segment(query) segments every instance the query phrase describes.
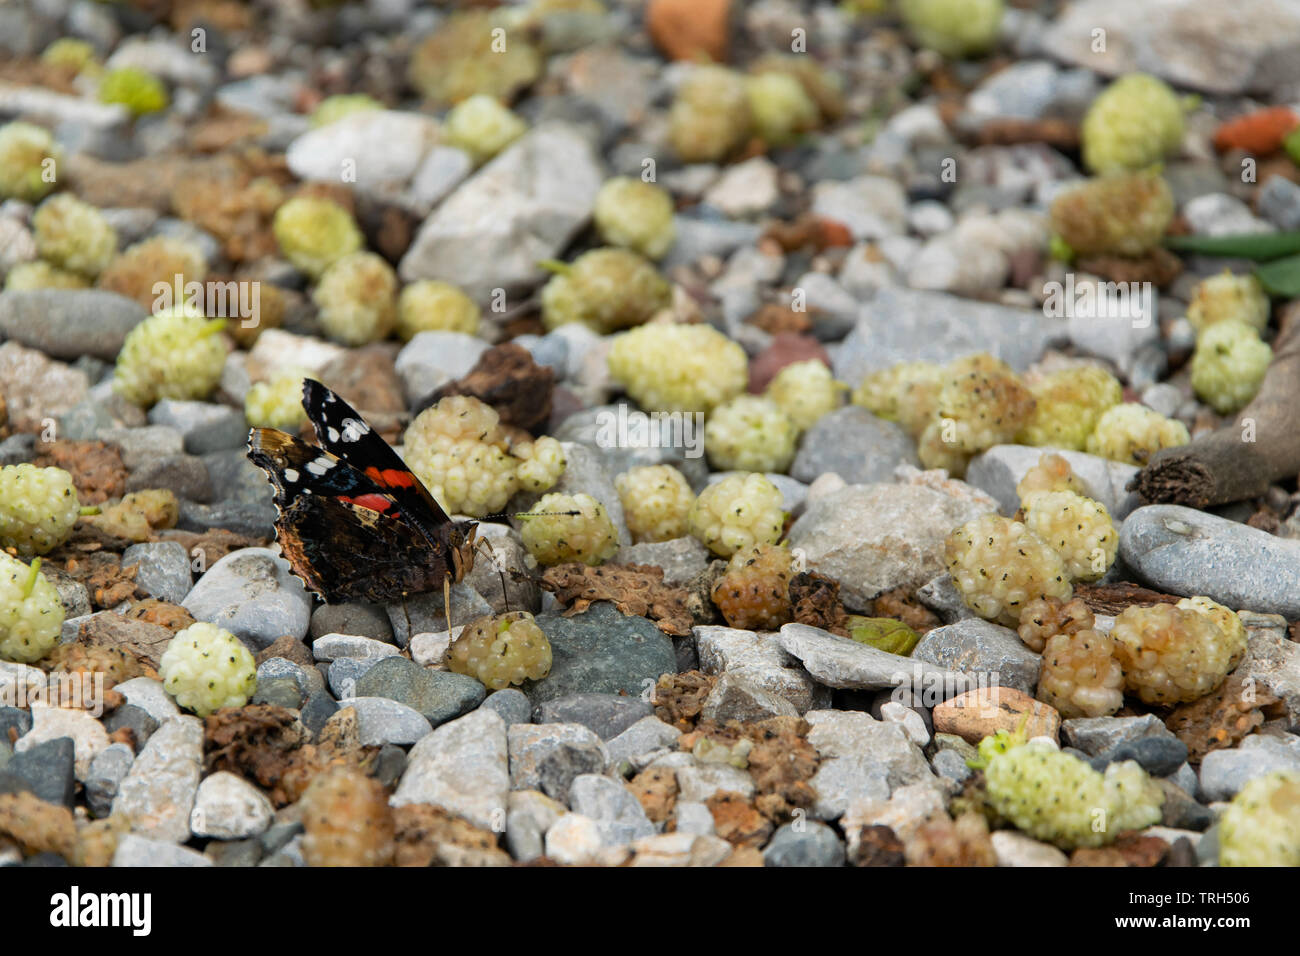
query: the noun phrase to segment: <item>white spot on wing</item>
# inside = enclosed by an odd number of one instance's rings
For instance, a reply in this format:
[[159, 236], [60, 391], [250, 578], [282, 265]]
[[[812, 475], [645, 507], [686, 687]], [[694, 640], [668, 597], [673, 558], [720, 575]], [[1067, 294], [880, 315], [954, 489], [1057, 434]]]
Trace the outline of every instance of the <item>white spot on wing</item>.
[[299, 472], [294, 469], [285, 469], [283, 473], [284, 478], [290, 482], [296, 483], [299, 479]]

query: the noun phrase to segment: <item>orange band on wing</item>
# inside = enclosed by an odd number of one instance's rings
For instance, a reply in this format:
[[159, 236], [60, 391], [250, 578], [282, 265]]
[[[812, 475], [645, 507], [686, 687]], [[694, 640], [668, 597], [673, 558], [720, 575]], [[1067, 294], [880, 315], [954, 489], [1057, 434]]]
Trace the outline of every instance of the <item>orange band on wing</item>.
[[396, 469], [381, 469], [373, 466], [365, 469], [365, 474], [373, 480], [385, 487], [397, 487], [406, 488], [413, 487], [413, 478], [410, 472]]
[[383, 513], [394, 506], [394, 502], [385, 496], [371, 493], [353, 497], [346, 497], [340, 496], [340, 500], [352, 503], [360, 507]]

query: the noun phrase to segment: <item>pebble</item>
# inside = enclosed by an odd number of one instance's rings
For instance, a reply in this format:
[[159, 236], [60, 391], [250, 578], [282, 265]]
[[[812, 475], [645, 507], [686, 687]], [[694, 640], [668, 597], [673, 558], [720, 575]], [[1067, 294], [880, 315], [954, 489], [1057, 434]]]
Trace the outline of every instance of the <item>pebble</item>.
[[845, 181], [828, 181], [817, 183], [812, 189], [812, 211], [815, 215], [841, 223], [848, 228], [855, 239], [873, 240], [904, 233], [906, 225], [906, 196], [901, 186], [891, 178], [868, 175]]
[[967, 763], [967, 758], [955, 750], [945, 749], [935, 754], [931, 761], [934, 772], [939, 776], [952, 781], [957, 784], [964, 784], [974, 773]]
[[181, 544], [174, 541], [159, 541], [131, 545], [122, 554], [122, 566], [137, 565], [136, 584], [150, 596], [176, 604], [183, 601], [192, 586], [190, 555]]
[[76, 749], [73, 740], [67, 737], [59, 737], [35, 745], [20, 753], [15, 752], [5, 765], [0, 778], [6, 777], [23, 782], [21, 789], [27, 789], [44, 801], [71, 808], [74, 800], [76, 777], [75, 771]]
[[1288, 730], [1293, 733], [1300, 733], [1300, 644], [1290, 639], [1286, 620], [1278, 616], [1259, 615], [1243, 610], [1238, 615], [1247, 630], [1248, 646], [1246, 656], [1235, 671], [1245, 682], [1253, 681], [1279, 698], [1284, 709]]
[[316, 661], [332, 661], [338, 658], [355, 658], [375, 661], [400, 654], [400, 649], [394, 645], [383, 641], [347, 633], [327, 633], [316, 637], [311, 646], [312, 655]]
[[113, 743], [99, 752], [91, 762], [90, 769], [84, 780], [84, 791], [90, 813], [97, 818], [107, 817], [111, 812], [113, 802], [118, 792], [121, 782], [129, 771], [136, 757], [130, 746], [124, 743]]
[[264, 548], [244, 548], [231, 552], [210, 567], [181, 603], [197, 620], [211, 622], [229, 630], [258, 650], [267, 646], [285, 633], [299, 639], [306, 636], [309, 626], [312, 600], [300, 580], [290, 572], [288, 562], [271, 550]]
[[158, 459], [133, 470], [126, 482], [126, 491], [133, 492], [154, 488], [172, 491], [179, 500], [203, 503], [210, 502], [213, 496], [213, 487], [207, 470], [200, 458], [189, 455], [177, 455]]
[[711, 812], [706, 804], [696, 801], [690, 801], [678, 800], [674, 807], [674, 819], [676, 827], [676, 832], [702, 836], [709, 836], [715, 834], [715, 822]]
[[430, 722], [419, 711], [398, 701], [376, 696], [357, 696], [347, 698], [346, 706], [356, 709], [361, 746], [381, 746], [385, 744], [413, 744], [428, 736], [432, 728]]
[[192, 455], [204, 455], [211, 452], [238, 449], [242, 457], [249, 429], [242, 410], [228, 406], [199, 401], [165, 399], [155, 404], [149, 411], [148, 419], [151, 424], [167, 426], [181, 433], [185, 452]]
[[791, 548], [803, 551], [809, 568], [841, 581], [841, 597], [850, 610], [864, 610], [880, 593], [900, 587], [918, 588], [943, 570], [943, 546], [952, 529], [990, 510], [986, 505], [918, 485], [880, 483], [850, 486], [809, 503], [803, 516], [791, 527], [788, 535]]
[[913, 650], [910, 657], [970, 675], [986, 686], [1008, 686], [1032, 695], [1037, 688], [1041, 657], [1024, 645], [1016, 631], [978, 618], [973, 618], [929, 630]]
[[32, 717], [32, 728], [14, 743], [14, 754], [22, 754], [44, 743], [63, 738], [70, 739], [74, 745], [74, 770], [77, 781], [86, 781], [93, 758], [110, 744], [107, 732], [99, 720], [89, 712], [33, 703], [30, 709]]
[[697, 802], [704, 802], [719, 792], [735, 792], [747, 799], [754, 794], [756, 787], [751, 775], [746, 771], [726, 764], [694, 762], [688, 753], [679, 755], [693, 761], [679, 767], [676, 772], [680, 799]]
[[1255, 734], [1245, 738], [1236, 749], [1214, 750], [1203, 758], [1200, 769], [1200, 799], [1205, 803], [1230, 800], [1251, 780], [1275, 771], [1300, 771], [1300, 738], [1290, 735], [1277, 737]]
[[115, 685], [114, 690], [123, 695], [128, 703], [143, 710], [160, 725], [166, 723], [170, 720], [181, 715], [179, 708], [165, 690], [161, 682], [152, 678], [140, 677], [131, 679]]
[[897, 701], [890, 700], [881, 705], [881, 711], [880, 718], [885, 721], [897, 723], [902, 727], [909, 738], [919, 747], [924, 747], [929, 744], [931, 736], [924, 717], [916, 710]]
[[485, 709], [479, 709], [439, 727], [421, 739], [409, 753], [407, 767], [390, 801], [395, 807], [416, 803], [430, 803], [465, 817], [476, 826], [496, 830], [504, 820], [508, 794], [511, 787], [505, 723], [497, 714]]
[[783, 825], [775, 833], [763, 851], [764, 865], [768, 867], [843, 867], [845, 860], [845, 846], [833, 829], [818, 821], [803, 821]]
[[402, 196], [402, 203], [421, 216], [427, 216], [435, 206], [460, 185], [473, 170], [473, 161], [465, 151], [452, 146], [436, 145], [427, 151], [410, 177], [407, 187]]
[[619, 564], [643, 564], [661, 567], [664, 572], [664, 583], [669, 586], [678, 586], [686, 583], [706, 568], [709, 561], [708, 549], [696, 538], [688, 536], [661, 542], [643, 542], [622, 547], [611, 560]]
[[576, 723], [587, 727], [603, 741], [616, 737], [630, 726], [653, 713], [653, 705], [639, 697], [627, 697], [614, 694], [580, 693], [546, 701], [535, 708], [534, 719], [539, 724]]
[[441, 385], [466, 376], [490, 345], [480, 338], [461, 332], [433, 330], [417, 333], [399, 352], [395, 361], [395, 369], [402, 382], [404, 393], [411, 403], [425, 398]]
[[969, 607], [956, 587], [950, 574], [945, 572], [932, 579], [916, 591], [917, 599], [926, 607], [935, 612], [945, 624], [952, 624], [960, 621], [978, 618], [977, 614]]
[[937, 705], [931, 711], [936, 732], [954, 734], [973, 744], [998, 731], [1016, 732], [1024, 719], [1024, 733], [1029, 737], [1045, 736], [1055, 740], [1061, 724], [1060, 714], [1052, 707], [1036, 700], [1029, 694], [1011, 687], [988, 686], [969, 691]]
[[133, 300], [112, 292], [93, 290], [43, 289], [30, 291], [0, 293], [0, 331], [9, 339], [40, 351], [50, 358], [72, 360], [88, 354], [107, 361], [115, 360], [128, 334], [146, 315], [145, 310]]
[[[966, 482], [988, 493], [997, 501], [1000, 512], [1006, 516], [1014, 515], [1020, 504], [1016, 486], [1030, 469], [1036, 466], [1046, 449], [1028, 446], [1007, 444], [995, 446], [975, 457], [967, 467]], [[1127, 518], [1139, 504], [1137, 493], [1126, 491], [1126, 486], [1139, 471], [1137, 467], [1077, 451], [1051, 450], [1063, 457], [1070, 465], [1073, 472], [1085, 486], [1088, 495], [1105, 506], [1115, 521]]]
[[877, 690], [902, 687], [936, 702], [964, 691], [972, 682], [966, 675], [886, 652], [830, 633], [808, 625], [793, 623], [782, 626], [779, 638], [784, 649], [800, 661], [814, 679], [827, 687], [860, 690]]
[[113, 807], [113, 813], [121, 813], [132, 819], [133, 832], [156, 840], [176, 844], [182, 843], [190, 839], [190, 813], [196, 800], [203, 760], [203, 722], [196, 717], [179, 716], [162, 723], [137, 756], [128, 773], [122, 780]]
[[1068, 865], [1068, 858], [1065, 853], [1053, 846], [1034, 839], [1014, 830], [995, 830], [990, 836], [998, 866], [1013, 867], [1064, 867]]
[[121, 835], [118, 840], [111, 863], [112, 867], [204, 867], [213, 865], [213, 861], [202, 853], [168, 840], [151, 838], [134, 832]]
[[608, 754], [599, 737], [589, 729], [577, 723], [556, 723], [552, 724], [516, 724], [507, 730], [511, 788], [538, 790], [563, 803], [568, 803], [570, 787], [574, 779], [582, 774], [603, 773], [608, 763]]
[[200, 785], [190, 817], [190, 829], [197, 836], [204, 836], [222, 840], [234, 840], [257, 836], [267, 829], [274, 817], [274, 809], [270, 801], [262, 792], [239, 776], [225, 771], [218, 771], [205, 778]]
[[417, 171], [439, 135], [438, 122], [418, 112], [390, 110], [365, 110], [351, 114], [325, 126], [312, 129], [293, 140], [285, 151], [285, 160], [290, 170], [301, 180], [338, 182], [341, 176], [352, 175], [346, 181], [354, 183], [359, 189], [372, 191], [398, 188], [406, 184]]
[[322, 604], [313, 611], [310, 628], [310, 635], [314, 639], [331, 634], [339, 634], [369, 638], [391, 644], [393, 635], [386, 611], [380, 606], [359, 601], [335, 604]]
[[300, 719], [304, 726], [314, 735], [318, 735], [327, 722], [340, 708], [337, 702], [332, 699], [329, 694], [322, 690], [314, 693], [305, 701], [300, 710]]
[[759, 721], [778, 716], [798, 716], [799, 712], [795, 705], [785, 698], [752, 683], [734, 674], [723, 673], [718, 679], [702, 706], [701, 717], [723, 724], [730, 720], [745, 722]]
[[1111, 751], [1122, 744], [1138, 741], [1147, 737], [1165, 737], [1176, 739], [1161, 720], [1154, 713], [1136, 717], [1118, 717], [1074, 718], [1063, 721], [1061, 729], [1064, 740], [1068, 745], [1082, 751], [1090, 756], [1096, 756]]
[[[395, 643], [400, 647], [405, 647], [411, 634], [445, 632], [447, 617], [444, 611], [443, 592], [439, 589], [427, 593], [408, 596], [405, 601], [387, 605], [386, 610]], [[485, 599], [464, 581], [451, 586], [451, 626], [455, 628], [492, 613], [491, 607]]]
[[572, 811], [596, 820], [601, 830], [602, 842], [608, 845], [620, 845], [653, 835], [656, 831], [637, 798], [622, 782], [599, 774], [589, 773], [576, 776], [570, 784], [568, 802]]
[[1204, 595], [1232, 608], [1279, 614], [1290, 620], [1300, 619], [1300, 592], [1293, 586], [1300, 577], [1300, 541], [1282, 539], [1258, 529], [1194, 509], [1175, 505], [1149, 505], [1136, 510], [1124, 520], [1120, 533], [1119, 556], [1141, 580], [1153, 588], [1182, 595]]
[[654, 716], [647, 716], [638, 721], [605, 743], [610, 768], [618, 767], [623, 761], [629, 761], [635, 766], [650, 762], [642, 759], [651, 754], [660, 754], [671, 749], [681, 735], [680, 731]]
[[992, 119], [1035, 119], [1052, 116], [1080, 119], [1098, 91], [1099, 85], [1096, 75], [1089, 69], [1062, 69], [1050, 61], [1039, 59], [1025, 59], [993, 74], [978, 85], [968, 96], [965, 105], [969, 118], [982, 122]]
[[535, 790], [516, 790], [509, 793], [505, 837], [506, 845], [512, 857], [519, 862], [528, 862], [545, 854], [545, 838], [548, 831], [567, 812], [564, 805]]
[[376, 662], [355, 683], [356, 696], [388, 698], [403, 704], [419, 713], [434, 727], [464, 714], [478, 706], [485, 699], [485, 687], [475, 678], [446, 671], [429, 670], [404, 657], [387, 657]]
[[96, 437], [104, 442], [118, 445], [124, 465], [129, 471], [135, 471], [159, 459], [183, 454], [184, 439], [179, 431], [170, 426], [150, 424], [136, 427], [113, 428]]
[[1269, 233], [1276, 231], [1270, 223], [1255, 216], [1243, 201], [1226, 193], [1211, 193], [1191, 199], [1182, 206], [1182, 215], [1195, 235], [1226, 236], [1242, 234]]
[[835, 472], [850, 484], [864, 484], [888, 481], [899, 464], [918, 464], [914, 442], [898, 424], [880, 419], [864, 408], [856, 406], [846, 406], [822, 416], [804, 435], [790, 470], [793, 477], [807, 484], [826, 472]]
[[250, 703], [270, 705], [292, 710], [300, 709], [305, 695], [297, 681], [290, 677], [259, 679]]
[[597, 602], [581, 615], [568, 618], [553, 612], [538, 615], [536, 621], [551, 645], [553, 661], [549, 676], [540, 681], [529, 682], [521, 688], [535, 705], [577, 693], [627, 694], [638, 697], [654, 685], [662, 674], [676, 672], [676, 657], [672, 641], [650, 621], [636, 615], [624, 615], [609, 602]]
[[545, 839], [545, 855], [561, 865], [579, 865], [596, 863], [601, 851], [604, 847], [603, 830], [598, 822], [580, 814], [566, 812], [547, 831]]
[[1300, 229], [1300, 186], [1283, 176], [1275, 174], [1265, 180], [1258, 193], [1258, 209], [1263, 216], [1280, 230], [1289, 231]]
[[1153, 777], [1166, 777], [1176, 772], [1188, 759], [1188, 747], [1180, 740], [1173, 737], [1156, 735], [1123, 742], [1092, 759], [1091, 763], [1094, 769], [1102, 770], [1107, 764], [1131, 760], [1135, 761]]
[[500, 716], [508, 728], [515, 724], [526, 724], [531, 722], [532, 707], [526, 695], [512, 687], [489, 693], [480, 706], [480, 709], [491, 710]]
[[913, 838], [925, 822], [932, 817], [945, 811], [945, 800], [940, 790], [928, 783], [917, 783], [898, 787], [888, 798], [866, 797], [854, 799], [840, 821], [842, 828], [849, 837], [849, 859], [858, 857], [863, 827], [886, 826], [901, 840], [905, 842]]
[[6, 341], [0, 348], [0, 388], [6, 399], [8, 423], [14, 429], [39, 432], [47, 426], [47, 419], [58, 420], [78, 405], [87, 394], [89, 383], [85, 373], [46, 358], [41, 352], [27, 348], [14, 341]]
[[807, 738], [823, 760], [809, 783], [819, 796], [810, 814], [821, 820], [836, 820], [858, 799], [886, 799], [898, 788], [908, 784], [934, 782], [935, 778], [920, 749], [912, 742], [900, 724], [879, 721], [862, 712], [822, 710], [810, 712], [804, 717], [813, 727]]
[[779, 197], [777, 167], [765, 157], [757, 156], [728, 167], [704, 194], [704, 202], [718, 209], [731, 218], [742, 218], [760, 213], [771, 207]]

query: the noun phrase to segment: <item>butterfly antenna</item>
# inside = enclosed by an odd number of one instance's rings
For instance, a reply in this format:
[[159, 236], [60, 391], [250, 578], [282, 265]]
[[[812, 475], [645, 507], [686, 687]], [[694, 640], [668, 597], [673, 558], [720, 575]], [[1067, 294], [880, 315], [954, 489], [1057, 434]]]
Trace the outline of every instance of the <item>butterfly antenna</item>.
[[488, 515], [476, 520], [491, 520], [503, 518], [524, 518], [548, 516], [578, 516], [582, 513], [577, 510], [568, 510], [570, 511], [547, 512], [524, 512], [516, 513], [504, 512]]

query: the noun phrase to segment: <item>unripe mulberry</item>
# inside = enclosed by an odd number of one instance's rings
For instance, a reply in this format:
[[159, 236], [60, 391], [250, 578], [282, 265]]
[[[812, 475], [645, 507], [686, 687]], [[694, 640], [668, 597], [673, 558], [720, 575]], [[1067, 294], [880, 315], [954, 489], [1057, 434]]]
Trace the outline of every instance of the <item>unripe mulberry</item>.
[[72, 477], [67, 471], [55, 467], [43, 468], [27, 463], [0, 467], [0, 547], [16, 549], [19, 555], [25, 557], [47, 553], [69, 537], [79, 516], [80, 505]]
[[765, 398], [749, 395], [740, 395], [714, 409], [705, 426], [705, 448], [711, 462], [717, 469], [765, 472], [784, 472], [793, 460], [798, 433], [793, 423], [775, 403]]
[[1036, 598], [1052, 597], [1067, 601], [1072, 595], [1072, 588], [1062, 560], [1049, 544], [1020, 522], [992, 514], [977, 518], [954, 531], [945, 543], [945, 561], [954, 583], [966, 604], [984, 618], [1012, 627], [1018, 626], [1022, 609]]
[[745, 80], [737, 73], [723, 66], [697, 66], [678, 89], [669, 114], [669, 140], [673, 149], [684, 162], [718, 162], [739, 148], [750, 136], [753, 123]]
[[949, 368], [950, 377], [939, 394], [937, 412], [939, 419], [953, 422], [950, 443], [963, 452], [977, 453], [998, 444], [1012, 441], [1034, 412], [1035, 399], [1013, 370], [1003, 362], [985, 354], [954, 362]]
[[852, 396], [853, 403], [864, 407], [881, 418], [898, 422], [914, 437], [919, 436], [933, 420], [938, 407], [938, 397], [945, 379], [944, 366], [924, 361], [899, 363], [864, 377]]
[[898, 9], [910, 34], [919, 45], [936, 51], [948, 57], [964, 57], [985, 53], [996, 44], [1003, 14], [1003, 0], [900, 0]]
[[201, 315], [182, 306], [153, 315], [135, 326], [128, 334], [117, 360], [113, 382], [114, 389], [129, 401], [146, 408], [161, 399], [205, 399], [219, 383], [227, 353], [225, 345], [218, 333], [225, 325], [225, 319], [207, 320]]
[[745, 392], [748, 382], [748, 361], [741, 346], [708, 325], [652, 324], [633, 329], [617, 338], [611, 346], [607, 360], [610, 374], [642, 408], [648, 411], [709, 412], [724, 401]]
[[1028, 501], [1033, 494], [1056, 491], [1072, 491], [1079, 494], [1086, 494], [1087, 489], [1083, 482], [1075, 476], [1069, 463], [1063, 456], [1052, 453], [1045, 453], [1040, 456], [1039, 462], [1027, 471], [1016, 487], [1017, 494], [1022, 503]]
[[1190, 435], [1185, 425], [1174, 419], [1167, 418], [1154, 410], [1135, 403], [1124, 403], [1110, 408], [1102, 415], [1087, 442], [1087, 451], [1091, 454], [1122, 462], [1141, 466], [1145, 465], [1156, 452], [1165, 448], [1181, 446], [1190, 443]]
[[168, 90], [161, 80], [144, 70], [132, 66], [109, 70], [102, 78], [98, 92], [100, 102], [123, 105], [134, 117], [161, 111], [169, 105]]
[[1059, 370], [1028, 386], [1036, 402], [1034, 411], [1021, 430], [1017, 441], [1022, 444], [1082, 451], [1086, 443], [1102, 414], [1122, 401], [1122, 387], [1116, 378], [1098, 366], [1087, 365]]
[[[207, 265], [200, 248], [194, 243], [187, 240], [165, 236], [156, 236], [131, 245], [115, 258], [100, 272], [96, 284], [98, 288], [119, 293], [133, 299], [145, 308], [155, 312], [166, 306], [179, 309], [184, 303], [184, 287], [192, 282], [203, 282], [207, 274]], [[154, 286], [165, 282], [171, 299], [160, 297]]]
[[756, 134], [770, 145], [781, 146], [793, 143], [800, 134], [816, 129], [820, 121], [818, 108], [797, 78], [788, 74], [775, 72], [765, 72], [746, 79], [746, 91]]
[[485, 94], [477, 94], [459, 102], [449, 113], [444, 123], [445, 142], [468, 153], [476, 165], [481, 165], [498, 154], [527, 131], [527, 124], [495, 98]]
[[528, 515], [520, 517], [522, 541], [529, 552], [541, 565], [552, 565], [574, 561], [596, 566], [611, 557], [619, 548], [617, 532], [604, 506], [590, 495], [581, 493], [573, 495], [552, 493], [540, 498]]
[[19, 263], [10, 268], [6, 276], [4, 287], [5, 291], [31, 291], [43, 289], [83, 289], [88, 287], [90, 283], [84, 276], [59, 268], [42, 259], [30, 262]]
[[1124, 675], [1120, 663], [1113, 658], [1114, 640], [1107, 634], [1089, 627], [1070, 634], [1057, 634], [1048, 640], [1043, 651], [1036, 698], [1052, 706], [1065, 718], [1109, 716], [1117, 712], [1123, 704]]
[[398, 299], [397, 332], [406, 341], [421, 331], [451, 331], [474, 335], [478, 331], [481, 315], [480, 307], [467, 295], [453, 284], [439, 280], [419, 280], [404, 286]]
[[57, 590], [40, 572], [40, 558], [29, 565], [0, 551], [0, 660], [31, 664], [43, 658], [58, 642], [64, 618], [64, 609]]
[[519, 461], [508, 454], [508, 444], [495, 409], [472, 396], [447, 396], [418, 415], [407, 428], [404, 437], [404, 460], [447, 512], [481, 517], [501, 510], [518, 488], [516, 473]]
[[542, 73], [543, 59], [524, 31], [512, 29], [495, 13], [483, 9], [454, 12], [416, 46], [409, 63], [409, 78], [413, 86], [435, 106], [449, 106], [479, 94], [487, 94], [503, 102], [510, 102], [517, 92], [533, 82]]
[[1096, 97], [1085, 115], [1080, 128], [1083, 162], [1096, 174], [1146, 169], [1178, 149], [1183, 137], [1184, 125], [1182, 105], [1173, 90], [1159, 78], [1143, 73], [1131, 73], [1117, 79]]
[[312, 780], [301, 798], [302, 819], [304, 830], [302, 849], [306, 865], [320, 867], [371, 867], [388, 865], [393, 857], [395, 825], [385, 790], [380, 783], [353, 766], [341, 765], [327, 769]]
[[603, 334], [642, 324], [671, 303], [671, 286], [646, 259], [629, 249], [603, 248], [584, 253], [571, 264], [558, 264], [552, 267], [559, 271], [546, 283], [541, 295], [543, 324], [550, 330], [571, 322], [580, 322]]
[[1033, 493], [1025, 503], [1025, 525], [1049, 544], [1062, 559], [1067, 574], [1072, 580], [1093, 581], [1100, 579], [1114, 562], [1118, 546], [1118, 535], [1107, 510], [1101, 503], [1071, 491]]
[[657, 465], [633, 467], [615, 478], [615, 485], [620, 497], [626, 523], [635, 543], [665, 541], [688, 534], [688, 516], [695, 497], [690, 485], [680, 471], [671, 465]]
[[306, 421], [306, 413], [302, 406], [303, 379], [310, 376], [306, 370], [298, 368], [278, 370], [269, 381], [253, 383], [245, 395], [244, 408], [246, 421], [250, 426], [269, 427], [281, 429], [296, 429]]
[[1158, 604], [1148, 607], [1132, 606], [1118, 615], [1111, 633], [1115, 641], [1115, 655], [1123, 669], [1127, 688], [1147, 703], [1164, 705], [1197, 700], [1216, 689], [1245, 654], [1247, 641], [1244, 628], [1235, 614], [1225, 615], [1217, 613], [1219, 606], [1203, 598], [1198, 603], [1185, 599], [1176, 605]]
[[338, 94], [326, 97], [316, 106], [311, 115], [309, 121], [311, 127], [317, 128], [329, 125], [357, 112], [383, 110], [383, 104], [369, 95], [362, 94]]
[[518, 462], [515, 476], [519, 489], [526, 492], [539, 492], [553, 487], [565, 471], [567, 464], [562, 447], [559, 441], [549, 436], [541, 436], [534, 441], [515, 444], [511, 448], [511, 454]]
[[214, 624], [198, 622], [177, 633], [168, 645], [160, 660], [159, 673], [165, 688], [180, 706], [204, 717], [224, 707], [242, 707], [255, 691], [257, 681], [255, 660], [246, 646], [230, 632]]
[[1053, 230], [1080, 256], [1103, 255], [1140, 256], [1157, 246], [1174, 215], [1173, 193], [1162, 177], [1156, 173], [1145, 172], [1107, 176], [1085, 182], [1062, 193], [1053, 201], [1050, 211]]
[[27, 202], [37, 202], [54, 189], [64, 154], [47, 130], [37, 125], [16, 120], [0, 127], [0, 199], [11, 198]]
[[33, 214], [32, 223], [38, 253], [43, 258], [66, 270], [92, 278], [106, 267], [117, 252], [117, 236], [115, 231], [98, 209], [68, 193], [64, 193], [52, 197], [41, 204]]
[[1198, 283], [1188, 306], [1186, 317], [1199, 334], [1212, 325], [1225, 320], [1236, 320], [1246, 323], [1262, 333], [1268, 324], [1270, 313], [1270, 301], [1257, 278], [1252, 274], [1234, 275], [1226, 269], [1223, 273], [1205, 279]]
[[691, 533], [716, 554], [727, 558], [741, 549], [759, 544], [774, 544], [781, 538], [785, 519], [782, 494], [773, 483], [761, 474], [736, 474], [727, 477], [703, 490], [692, 506], [688, 519]]
[[299, 196], [287, 201], [276, 210], [272, 225], [273, 232], [281, 252], [290, 263], [312, 278], [319, 277], [333, 263], [362, 248], [362, 235], [353, 218], [343, 207], [327, 199], [309, 196]]
[[846, 386], [834, 379], [829, 368], [819, 360], [811, 359], [793, 363], [781, 369], [768, 385], [765, 395], [783, 411], [800, 431], [808, 429], [823, 416], [839, 406]]
[[318, 307], [320, 325], [330, 337], [345, 344], [356, 346], [382, 339], [391, 332], [396, 322], [397, 277], [391, 266], [379, 255], [368, 252], [354, 252], [336, 261], [323, 273], [313, 293], [313, 300]]
[[1023, 833], [1066, 849], [1101, 846], [1113, 842], [1120, 832], [1148, 827], [1160, 821], [1164, 794], [1135, 761], [1111, 763], [1103, 775], [1084, 762], [1045, 743], [1028, 743], [992, 757], [984, 773], [988, 803]]
[[1220, 817], [1218, 826], [1219, 864], [1226, 867], [1250, 866], [1291, 867], [1300, 866], [1300, 771], [1276, 771], [1247, 782]]
[[791, 620], [792, 607], [789, 595], [789, 585], [792, 574], [792, 558], [789, 549], [769, 544], [761, 544], [738, 551], [732, 555], [725, 573], [714, 584], [711, 596], [729, 626], [749, 630], [774, 631]]
[[552, 650], [548, 640], [530, 612], [517, 611], [500, 615], [483, 617], [467, 624], [445, 653], [448, 670], [474, 677], [494, 691], [531, 680], [541, 680], [549, 674], [552, 662]]
[[597, 193], [593, 213], [594, 223], [602, 239], [611, 246], [629, 249], [653, 260], [661, 259], [671, 247], [675, 239], [674, 205], [671, 196], [657, 185], [629, 177], [615, 177], [606, 181]]
[[1238, 411], [1250, 402], [1258, 391], [1273, 356], [1272, 348], [1261, 340], [1255, 327], [1236, 319], [1228, 319], [1214, 323], [1200, 334], [1191, 363], [1191, 383], [1197, 395], [1220, 414], [1228, 414]]

